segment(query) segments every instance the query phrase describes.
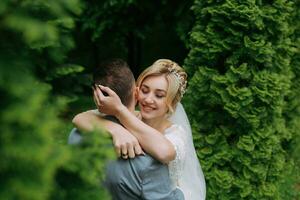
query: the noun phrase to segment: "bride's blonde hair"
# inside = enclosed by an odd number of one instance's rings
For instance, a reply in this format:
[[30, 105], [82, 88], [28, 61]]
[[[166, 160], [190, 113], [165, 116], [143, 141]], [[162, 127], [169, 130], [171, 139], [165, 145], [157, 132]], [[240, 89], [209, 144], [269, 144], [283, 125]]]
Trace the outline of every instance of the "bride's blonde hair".
[[165, 75], [166, 79], [168, 83], [168, 86], [166, 98], [166, 102], [168, 109], [168, 114], [172, 114], [174, 111], [178, 102], [180, 101], [186, 89], [187, 78], [187, 74], [184, 71], [177, 63], [172, 61], [168, 59], [160, 59], [156, 61], [152, 64], [152, 65], [145, 69], [139, 76], [137, 80], [137, 86], [140, 88], [144, 79], [150, 76], [158, 76]]

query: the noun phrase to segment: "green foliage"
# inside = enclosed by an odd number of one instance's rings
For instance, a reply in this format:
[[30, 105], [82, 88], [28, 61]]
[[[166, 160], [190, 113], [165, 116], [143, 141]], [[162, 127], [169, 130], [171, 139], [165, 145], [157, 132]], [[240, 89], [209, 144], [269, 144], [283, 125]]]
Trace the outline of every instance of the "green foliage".
[[[300, 93], [299, 89], [300, 85], [300, 36], [300, 11], [299, 13], [300, 2], [296, 0], [295, 4], [299, 11], [293, 13], [293, 17], [291, 20], [294, 25], [293, 27], [295, 30], [292, 40], [295, 53], [292, 57], [291, 61], [291, 65], [293, 73], [291, 91], [287, 98], [288, 103], [285, 105], [284, 111], [289, 130], [293, 136], [293, 140], [290, 144], [286, 144], [285, 147], [291, 154], [290, 156], [294, 158], [294, 167], [292, 170], [291, 175], [289, 174], [285, 176], [284, 180], [281, 184], [282, 191], [281, 196], [282, 199], [300, 199], [300, 190], [299, 186], [300, 180], [300, 158], [299, 154], [300, 150], [300, 135], [299, 131], [300, 127], [300, 101], [299, 99]], [[295, 188], [295, 189], [291, 191], [291, 188]]]
[[[166, 0], [154, 2], [150, 1], [144, 1], [128, 0], [116, 1], [106, 0], [101, 2], [91, 1], [85, 1], [83, 14], [78, 20], [77, 44], [80, 46], [74, 53], [80, 61], [89, 69], [96, 66], [103, 59], [114, 57], [121, 57], [128, 61], [136, 76], [143, 69], [138, 69], [148, 65], [158, 58], [163, 57], [167, 57], [181, 61], [184, 57], [186, 53], [184, 46], [180, 38], [186, 38], [186, 33], [190, 30], [192, 19], [190, 9], [192, 2], [191, 0], [186, 1], [174, 0], [170, 1]], [[153, 45], [155, 43], [160, 45]]]
[[[99, 182], [103, 172], [104, 161], [112, 153], [100, 146], [107, 139], [100, 142], [85, 142], [83, 147], [69, 147], [56, 140], [63, 129], [64, 123], [57, 117], [65, 107], [66, 99], [50, 95], [52, 87], [40, 81], [40, 77], [46, 77], [46, 72], [61, 76], [70, 75], [81, 71], [81, 67], [70, 66], [63, 63], [67, 51], [73, 46], [72, 37], [68, 31], [74, 26], [74, 15], [80, 13], [81, 7], [78, 0], [60, 0], [44, 1], [40, 0], [14, 1], [0, 1], [0, 95], [1, 99], [0, 122], [1, 127], [0, 142], [0, 154], [1, 158], [0, 171], [0, 199], [10, 200], [14, 199], [31, 200], [40, 200], [60, 198], [64, 195], [75, 194], [72, 188], [68, 187], [67, 179], [62, 182], [57, 179], [67, 174], [64, 178], [75, 179], [81, 180], [78, 184], [87, 184], [83, 187], [76, 185], [81, 196], [86, 196], [98, 194], [98, 200], [108, 196], [103, 193]], [[57, 66], [63, 66], [65, 69], [57, 69]]]
[[[0, 3], [1, 29], [1, 47], [5, 54], [0, 57], [7, 62], [1, 65], [10, 65], [15, 68], [10, 71], [20, 70], [20, 68], [30, 68], [36, 77], [40, 80], [51, 84], [53, 88], [51, 92], [55, 94], [62, 94], [70, 96], [76, 92], [63, 92], [65, 90], [75, 88], [81, 92], [83, 86], [79, 87], [76, 83], [75, 75], [82, 74], [83, 67], [69, 63], [65, 63], [68, 51], [76, 46], [71, 32], [75, 25], [75, 17], [81, 13], [82, 7], [80, 0], [44, 1], [45, 0], [9, 1], [4, 0]], [[17, 66], [8, 62], [18, 62]], [[27, 60], [29, 56], [31, 60]]]
[[[295, 33], [296, 12], [300, 9], [296, 1], [276, 1], [272, 2], [258, 1], [204, 1], [196, 0], [193, 5], [196, 21], [190, 35], [189, 45], [191, 49], [185, 63], [185, 67], [191, 77], [187, 94], [185, 100], [192, 123], [198, 155], [202, 164], [207, 183], [207, 199], [280, 199], [281, 190], [280, 185], [293, 169], [295, 160], [291, 155], [293, 151], [299, 123], [299, 93], [296, 89], [299, 83], [298, 66], [299, 50], [295, 44], [299, 42], [299, 38]], [[289, 191], [293, 190], [290, 186]]]
[[[73, 37], [70, 33], [75, 24], [74, 16], [81, 13], [81, 5], [79, 0], [49, 1], [37, 0], [19, 1], [9, 1], [5, 0], [0, 2], [0, 31], [1, 35], [0, 42], [1, 43], [0, 50], [0, 65], [3, 71], [0, 75], [0, 85], [5, 84], [7, 82], [17, 82], [23, 80], [19, 77], [29, 74], [34, 76], [41, 81], [46, 81], [52, 85], [52, 92], [62, 94], [60, 88], [67, 89], [53, 83], [59, 83], [58, 79], [63, 80], [66, 86], [72, 85], [74, 87], [78, 84], [70, 83], [72, 78], [83, 70], [81, 66], [64, 63], [67, 52], [74, 47]], [[70, 95], [66, 90], [64, 95]]]
[[185, 19], [185, 24], [181, 21], [181, 26], [177, 27], [179, 32], [181, 33], [183, 38], [185, 35], [188, 17], [186, 12], [189, 8], [191, 1], [187, 1], [183, 2], [179, 1], [171, 1], [165, 0], [155, 3], [148, 1], [141, 2], [134, 0], [129, 0], [115, 1], [107, 0], [101, 2], [87, 1], [85, 4], [85, 13], [80, 20], [82, 23], [82, 30], [92, 30], [92, 39], [93, 41], [103, 36], [107, 31], [116, 30], [115, 35], [121, 37], [129, 37], [130, 33], [136, 35], [140, 38], [146, 38], [146, 32], [150, 30], [155, 21], [166, 22], [164, 21], [173, 18], [173, 20], [169, 22], [170, 25], [177, 24], [177, 20]]
[[28, 75], [25, 75], [16, 82], [6, 82], [6, 84], [1, 86], [1, 111], [1, 124], [2, 130], [0, 136], [0, 154], [2, 159], [0, 167], [1, 180], [0, 199], [22, 199], [26, 200], [41, 199], [47, 199], [51, 187], [53, 176], [57, 166], [67, 155], [65, 151], [60, 152], [60, 148], [55, 148], [51, 134], [58, 130], [60, 123], [56, 117], [58, 104], [50, 104], [46, 101], [48, 97], [47, 92], [50, 90], [45, 85], [37, 82]]
[[102, 182], [104, 178], [104, 170], [106, 162], [114, 157], [115, 153], [113, 149], [112, 143], [110, 138], [98, 132], [92, 133], [86, 133], [83, 138], [81, 145], [72, 145], [68, 147], [69, 152], [70, 150], [71, 155], [70, 159], [65, 162], [57, 171], [55, 176], [56, 182], [56, 186], [52, 193], [50, 199], [54, 199], [56, 200], [61, 199], [65, 200], [66, 199], [74, 200], [95, 199], [103, 200], [101, 199], [109, 199], [108, 193], [103, 189]]
[[[107, 0], [100, 3], [96, 3], [92, 1], [87, 1], [85, 4], [85, 14], [81, 17], [83, 31], [89, 29], [92, 31], [92, 35], [91, 39], [94, 40], [102, 36], [106, 31], [115, 29], [117, 26], [119, 30], [116, 35], [120, 37], [125, 33], [126, 34], [131, 31], [129, 30], [136, 31], [142, 31], [134, 28], [134, 23], [135, 18], [129, 17], [128, 18], [130, 10], [134, 10], [134, 6], [136, 9], [137, 1], [133, 0], [129, 0], [115, 1]], [[136, 12], [140, 12], [145, 8], [140, 8], [140, 11], [134, 11]], [[140, 36], [142, 36], [141, 32], [139, 32]], [[148, 4], [143, 4], [146, 5]]]

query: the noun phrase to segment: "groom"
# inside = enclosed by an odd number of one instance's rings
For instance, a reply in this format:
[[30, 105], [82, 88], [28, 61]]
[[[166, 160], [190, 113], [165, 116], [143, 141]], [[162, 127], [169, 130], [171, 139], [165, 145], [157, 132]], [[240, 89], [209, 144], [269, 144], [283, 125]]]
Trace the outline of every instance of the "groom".
[[[119, 141], [120, 144], [126, 144], [127, 149], [116, 149], [119, 156], [122, 150], [122, 157], [127, 158], [128, 154], [132, 159], [124, 159], [120, 158], [108, 164], [106, 172], [106, 176], [105, 185], [112, 196], [113, 200], [136, 200], [149, 199], [153, 200], [157, 199], [172, 200], [184, 200], [183, 193], [178, 189], [171, 188], [171, 181], [169, 177], [169, 171], [167, 166], [154, 159], [147, 154], [145, 155], [139, 155], [141, 151], [139, 144], [134, 141], [136, 140], [129, 132], [128, 135]], [[96, 85], [100, 84], [112, 88], [119, 96], [123, 104], [127, 106], [129, 110], [134, 111], [136, 101], [135, 98], [135, 81], [133, 75], [125, 61], [118, 59], [116, 59], [109, 62], [102, 63], [100, 67], [96, 69], [93, 76], [94, 82]], [[116, 134], [110, 125], [110, 123], [119, 123], [118, 120], [110, 116], [100, 116], [100, 112], [95, 111], [87, 111], [93, 113], [94, 117], [103, 117], [110, 120], [103, 124], [106, 129], [110, 131], [113, 138], [115, 141]], [[74, 143], [79, 142], [81, 137], [77, 129], [73, 129], [69, 137], [69, 143]], [[94, 127], [89, 127], [89, 125], [77, 123], [78, 121], [76, 117], [72, 120], [80, 130], [90, 130]]]

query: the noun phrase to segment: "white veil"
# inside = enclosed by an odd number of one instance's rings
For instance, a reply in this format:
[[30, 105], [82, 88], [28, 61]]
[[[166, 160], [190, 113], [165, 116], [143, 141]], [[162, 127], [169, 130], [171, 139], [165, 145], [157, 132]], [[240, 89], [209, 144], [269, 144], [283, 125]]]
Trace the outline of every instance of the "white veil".
[[175, 124], [182, 126], [184, 128], [186, 135], [183, 137], [186, 138], [186, 150], [183, 171], [181, 174], [181, 177], [179, 177], [179, 187], [183, 192], [186, 200], [205, 200], [206, 192], [206, 186], [204, 176], [199, 162], [196, 154], [193, 141], [191, 127], [188, 118], [184, 109], [181, 103], [179, 102], [174, 113], [170, 118], [170, 121]]

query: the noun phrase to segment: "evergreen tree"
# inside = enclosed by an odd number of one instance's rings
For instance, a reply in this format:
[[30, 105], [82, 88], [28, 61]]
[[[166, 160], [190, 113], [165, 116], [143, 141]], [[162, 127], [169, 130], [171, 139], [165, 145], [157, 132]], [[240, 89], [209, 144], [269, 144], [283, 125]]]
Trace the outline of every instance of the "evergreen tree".
[[[191, 50], [185, 62], [185, 67], [190, 77], [189, 88], [185, 100], [192, 124], [197, 150], [205, 175], [207, 186], [207, 199], [280, 199], [280, 189], [279, 185], [283, 178], [293, 167], [294, 159], [290, 156], [291, 152], [287, 147], [295, 138], [295, 123], [290, 123], [291, 116], [295, 116], [295, 109], [291, 109], [289, 97], [294, 100], [300, 97], [293, 89], [298, 83], [299, 78], [295, 81], [296, 61], [291, 62], [295, 52], [295, 34], [295, 14], [300, 7], [293, 1], [231, 1], [207, 1], [195, 0], [193, 7], [196, 20], [190, 36], [189, 46]], [[299, 109], [299, 101], [293, 107]]]
[[[73, 46], [70, 31], [74, 23], [74, 16], [80, 13], [80, 2], [76, 0], [57, 0], [47, 1], [41, 0], [13, 1], [5, 0], [0, 2], [0, 95], [1, 99], [0, 122], [1, 127], [0, 140], [0, 199], [7, 200], [15, 199], [30, 200], [41, 200], [59, 198], [63, 194], [72, 193], [72, 188], [68, 188], [66, 183], [56, 187], [61, 183], [58, 179], [65, 178], [65, 182], [71, 181], [73, 177], [85, 177], [78, 184], [86, 184], [82, 188], [78, 185], [78, 193], [83, 196], [89, 196], [90, 192], [87, 188], [94, 190], [98, 189], [99, 197], [94, 199], [103, 199], [100, 181], [105, 158], [109, 157], [107, 150], [101, 151], [99, 144], [106, 142], [85, 143], [86, 147], [79, 147], [75, 150], [71, 147], [64, 146], [54, 140], [57, 134], [61, 134], [64, 126], [58, 115], [65, 105], [62, 99], [50, 95], [51, 86], [41, 81], [40, 71], [48, 71], [50, 78], [58, 65], [63, 66], [65, 53]], [[73, 176], [62, 176], [62, 170], [72, 168]]]
[[[186, 50], [177, 33], [179, 33], [182, 39], [186, 37], [186, 32], [190, 30], [191, 20], [192, 22], [190, 7], [192, 4], [192, 0], [184, 1], [176, 0], [148, 1], [139, 1], [133, 0], [115, 1], [105, 0], [100, 2], [94, 1], [85, 1], [83, 14], [78, 20], [78, 29], [76, 33], [78, 48], [74, 50], [73, 54], [76, 59], [83, 63], [89, 69], [93, 68], [103, 59], [111, 57], [120, 57], [128, 61], [135, 75], [142, 71], [142, 67], [150, 65], [154, 60], [162, 57], [166, 57], [182, 61], [186, 54]], [[156, 43], [160, 45], [152, 45]]]
[[[284, 108], [283, 112], [286, 119], [287, 127], [293, 138], [290, 142], [285, 142], [284, 144], [285, 148], [290, 154], [294, 161], [293, 169], [291, 169], [291, 173], [286, 175], [283, 182], [281, 184], [281, 190], [282, 188], [281, 197], [283, 199], [300, 199], [300, 190], [299, 186], [300, 180], [300, 159], [299, 155], [300, 149], [300, 132], [299, 134], [300, 126], [300, 93], [299, 89], [300, 85], [300, 36], [300, 11], [299, 13], [300, 2], [295, 0], [295, 6], [299, 10], [291, 14], [293, 17], [290, 23], [292, 28], [294, 29], [294, 33], [291, 39], [293, 44], [291, 49], [294, 53], [291, 60], [291, 66], [293, 73], [291, 90], [286, 99], [287, 102]], [[292, 187], [295, 190], [291, 190]]]

